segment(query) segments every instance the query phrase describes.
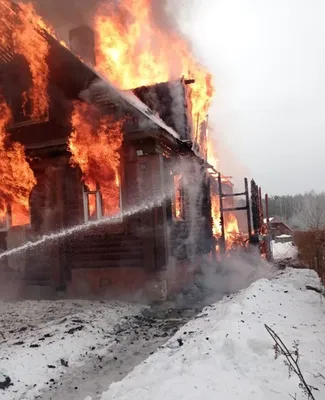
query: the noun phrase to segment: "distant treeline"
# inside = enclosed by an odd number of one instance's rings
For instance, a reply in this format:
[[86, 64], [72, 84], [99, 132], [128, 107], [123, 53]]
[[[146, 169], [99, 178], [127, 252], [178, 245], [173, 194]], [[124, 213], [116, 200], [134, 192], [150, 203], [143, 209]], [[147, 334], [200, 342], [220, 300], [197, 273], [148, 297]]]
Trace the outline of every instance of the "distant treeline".
[[308, 192], [310, 193], [300, 194], [292, 196], [288, 195], [282, 196], [273, 196], [269, 198], [269, 213], [270, 217], [277, 216], [289, 224], [292, 228], [304, 230], [307, 229], [325, 229], [325, 193]]

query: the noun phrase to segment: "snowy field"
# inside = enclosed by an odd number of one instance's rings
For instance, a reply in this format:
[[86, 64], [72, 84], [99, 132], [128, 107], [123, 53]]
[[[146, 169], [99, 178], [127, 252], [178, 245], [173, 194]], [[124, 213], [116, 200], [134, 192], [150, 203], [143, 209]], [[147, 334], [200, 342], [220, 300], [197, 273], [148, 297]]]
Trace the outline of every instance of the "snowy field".
[[204, 309], [202, 313], [185, 325], [176, 335], [120, 382], [114, 383], [102, 395], [101, 400], [196, 400], [200, 399], [211, 400], [221, 399], [234, 400], [271, 400], [308, 399], [299, 386], [299, 380], [285, 363], [285, 356], [276, 353], [273, 340], [266, 330], [264, 324], [268, 325], [279, 335], [290, 351], [294, 351], [296, 341], [299, 355], [299, 365], [308, 384], [313, 387], [313, 393], [316, 400], [325, 400], [325, 299], [314, 291], [305, 289], [307, 284], [319, 288], [320, 282], [316, 273], [310, 270], [302, 270], [286, 269], [271, 280], [261, 279], [242, 291]]

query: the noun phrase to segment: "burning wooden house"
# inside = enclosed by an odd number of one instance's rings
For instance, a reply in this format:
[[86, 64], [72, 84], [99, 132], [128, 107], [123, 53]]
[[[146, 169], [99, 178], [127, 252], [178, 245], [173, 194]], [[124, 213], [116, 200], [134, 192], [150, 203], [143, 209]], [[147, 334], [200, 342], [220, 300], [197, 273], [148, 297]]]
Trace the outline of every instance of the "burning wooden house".
[[[66, 234], [0, 261], [17, 272], [24, 285], [43, 285], [66, 291], [72, 295], [143, 293], [152, 298], [160, 298], [177, 290], [191, 278], [204, 255], [210, 254], [214, 246], [213, 241], [209, 175], [204, 157], [198, 155], [198, 137], [203, 135], [201, 125], [193, 128], [188, 96], [190, 82], [184, 79], [125, 92], [118, 90], [92, 68], [40, 26], [30, 22], [35, 20], [29, 9], [22, 9], [9, 1], [2, 0], [0, 5], [7, 16], [6, 24], [0, 29], [0, 43], [1, 133], [4, 137], [1, 144], [6, 153], [8, 146], [21, 149], [19, 157], [9, 159], [11, 185], [0, 189], [1, 201], [0, 245], [3, 251], [54, 232], [66, 230]], [[90, 48], [80, 50], [80, 43], [93, 43], [92, 30], [82, 27], [71, 32], [71, 46], [88, 61], [94, 56]], [[72, 235], [68, 228], [80, 226]], [[21, 174], [13, 173], [20, 167], [25, 167]], [[5, 119], [4, 109], [11, 115]], [[30, 54], [31, 41], [35, 51]], [[27, 157], [22, 160], [23, 151]]]

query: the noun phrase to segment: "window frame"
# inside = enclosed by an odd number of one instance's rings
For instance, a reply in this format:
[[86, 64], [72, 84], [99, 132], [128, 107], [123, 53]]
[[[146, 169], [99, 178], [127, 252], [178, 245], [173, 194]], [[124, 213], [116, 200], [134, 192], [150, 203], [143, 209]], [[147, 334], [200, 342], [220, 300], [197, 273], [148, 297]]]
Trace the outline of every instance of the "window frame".
[[[185, 221], [185, 198], [184, 193], [183, 178], [182, 174], [178, 173], [180, 174], [173, 173], [172, 175], [174, 191], [173, 190], [172, 203], [172, 217], [174, 221]], [[180, 215], [181, 216], [177, 217], [176, 212], [177, 196], [177, 192], [179, 189], [180, 199]], [[179, 175], [180, 177], [180, 181], [179, 188], [177, 188], [175, 181], [175, 180]]]
[[[103, 216], [103, 201], [99, 183], [96, 184], [96, 190], [87, 190], [87, 186], [84, 182], [82, 185], [83, 211], [84, 211], [84, 223], [99, 221], [106, 218], [111, 218]], [[93, 220], [89, 218], [89, 195], [96, 195], [96, 219]], [[122, 209], [123, 211], [122, 198], [122, 186], [120, 183], [119, 188], [119, 200], [120, 216], [116, 218], [116, 222], [122, 222], [123, 220]]]
[[7, 209], [6, 215], [4, 219], [4, 227], [1, 227], [0, 225], [0, 232], [8, 232], [10, 230], [11, 226], [11, 218], [9, 213]]

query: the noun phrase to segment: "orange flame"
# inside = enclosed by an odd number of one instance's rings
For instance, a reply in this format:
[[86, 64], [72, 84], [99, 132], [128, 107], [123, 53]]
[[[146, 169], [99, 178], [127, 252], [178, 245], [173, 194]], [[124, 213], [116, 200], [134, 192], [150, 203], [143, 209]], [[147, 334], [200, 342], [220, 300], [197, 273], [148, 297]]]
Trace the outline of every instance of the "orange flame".
[[29, 225], [30, 223], [30, 210], [25, 208], [27, 207], [19, 204], [13, 204], [11, 207], [11, 226], [20, 226]]
[[213, 225], [213, 236], [218, 237], [221, 235], [220, 215], [221, 215], [220, 211], [220, 207], [219, 196], [215, 194], [211, 194], [211, 209]]
[[36, 14], [34, 7], [30, 4], [20, 4], [21, 10], [16, 13], [12, 10], [9, 0], [0, 0], [0, 37], [1, 45], [8, 49], [12, 49], [14, 53], [22, 55], [28, 63], [32, 79], [32, 86], [27, 93], [22, 94], [26, 106], [26, 95], [31, 101], [31, 110], [30, 115], [32, 119], [39, 119], [46, 115], [48, 104], [48, 93], [47, 95], [49, 69], [47, 63], [47, 59], [49, 48], [45, 39], [39, 34], [35, 28], [38, 23], [41, 19]]
[[[29, 7], [33, 9], [33, 13], [32, 20], [33, 24], [42, 30], [46, 31], [46, 32], [58, 41], [63, 46], [67, 48], [68, 48], [68, 46], [66, 42], [60, 38], [59, 37], [56, 33], [54, 28], [49, 23], [44, 21], [44, 19], [35, 12], [30, 2], [27, 7]], [[19, 3], [21, 8], [22, 8], [26, 7], [26, 5], [22, 3]]]
[[219, 159], [218, 159], [215, 145], [210, 135], [210, 129], [208, 126], [207, 131], [207, 162], [218, 171], [219, 169]]
[[182, 175], [180, 174], [174, 176], [175, 197], [175, 202], [174, 206], [175, 210], [174, 211], [176, 219], [180, 220], [181, 218], [182, 220], [182, 196], [181, 187]]
[[235, 234], [239, 233], [238, 223], [237, 219], [233, 213], [229, 212], [228, 211], [225, 215], [225, 227], [226, 239], [231, 237], [234, 233]]
[[[224, 224], [226, 244], [227, 249], [231, 248], [239, 233], [238, 221], [234, 214], [230, 212], [224, 212]], [[211, 209], [213, 224], [213, 234], [215, 238], [221, 238], [221, 231], [220, 218], [221, 214], [220, 211], [220, 206], [219, 195], [215, 194], [211, 194]]]
[[24, 149], [22, 145], [18, 143], [13, 143], [9, 144], [6, 128], [11, 118], [11, 113], [9, 108], [2, 97], [0, 97], [0, 174], [1, 178], [0, 185], [0, 217], [4, 218], [10, 205], [13, 209], [16, 207], [23, 211], [27, 216], [29, 209], [29, 196], [32, 189], [36, 182], [34, 175], [26, 159]]
[[99, 70], [121, 89], [131, 89], [180, 78], [182, 76], [195, 79], [190, 91], [192, 115], [194, 124], [204, 121], [214, 94], [214, 89], [211, 75], [195, 60], [186, 41], [172, 32], [163, 32], [154, 24], [151, 9], [151, 0], [126, 0], [115, 5], [111, 2], [100, 5], [95, 20], [95, 27], [97, 38], [96, 59]]
[[[72, 122], [73, 130], [69, 140], [69, 148], [72, 155], [71, 162], [73, 166], [79, 166], [83, 174], [84, 181], [91, 191], [99, 184], [103, 202], [103, 216], [109, 216], [118, 212], [120, 207], [119, 171], [120, 165], [120, 151], [123, 139], [122, 134], [122, 121], [113, 121], [110, 116], [101, 116], [99, 110], [87, 103], [75, 102], [72, 117]], [[90, 208], [92, 214], [95, 201], [91, 200]]]

